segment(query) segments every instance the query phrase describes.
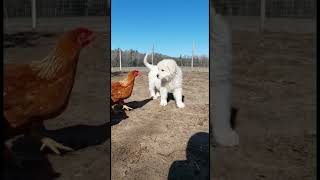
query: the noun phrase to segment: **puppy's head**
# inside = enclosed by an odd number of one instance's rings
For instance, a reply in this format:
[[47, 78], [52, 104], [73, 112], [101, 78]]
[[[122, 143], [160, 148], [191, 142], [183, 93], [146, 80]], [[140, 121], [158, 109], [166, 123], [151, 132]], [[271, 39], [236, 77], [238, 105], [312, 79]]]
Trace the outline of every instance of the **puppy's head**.
[[159, 78], [161, 80], [165, 79], [165, 80], [169, 81], [175, 76], [177, 69], [177, 65], [175, 61], [170, 59], [166, 59], [161, 61], [157, 64], [158, 70], [157, 78]]

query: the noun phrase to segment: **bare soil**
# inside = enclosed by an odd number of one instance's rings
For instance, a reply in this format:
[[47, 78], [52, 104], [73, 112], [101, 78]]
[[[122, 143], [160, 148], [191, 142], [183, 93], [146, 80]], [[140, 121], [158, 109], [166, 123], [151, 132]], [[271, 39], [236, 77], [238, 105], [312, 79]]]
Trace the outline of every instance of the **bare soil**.
[[[132, 96], [124, 102], [135, 109], [129, 111], [122, 117], [117, 115], [112, 118], [112, 122], [115, 123], [112, 127], [112, 151], [112, 179], [167, 179], [170, 171], [170, 177], [180, 175], [185, 168], [194, 166], [185, 160], [189, 159], [185, 156], [190, 153], [190, 146], [200, 145], [204, 150], [204, 154], [198, 159], [208, 162], [208, 157], [209, 153], [208, 148], [209, 138], [208, 134], [209, 130], [209, 94], [208, 90], [209, 80], [208, 72], [184, 72], [183, 89], [184, 100], [186, 107], [182, 109], [176, 107], [174, 100], [170, 100], [167, 106], [163, 107], [160, 106], [160, 99], [154, 100], [149, 99], [148, 81], [147, 72], [143, 71], [141, 76], [136, 78]], [[126, 77], [126, 73], [112, 72], [112, 82]], [[200, 167], [201, 171], [206, 168], [206, 173], [208, 176], [208, 166]], [[195, 145], [194, 138], [203, 142]]]
[[316, 63], [316, 39], [314, 34], [267, 33], [262, 34], [237, 31], [233, 33], [234, 56], [233, 67], [233, 91], [233, 106], [239, 110], [235, 125], [240, 137], [240, 146], [231, 148], [220, 147], [216, 146], [211, 148], [211, 176], [215, 179], [233, 180], [238, 179], [278, 179], [307, 180], [316, 179]]

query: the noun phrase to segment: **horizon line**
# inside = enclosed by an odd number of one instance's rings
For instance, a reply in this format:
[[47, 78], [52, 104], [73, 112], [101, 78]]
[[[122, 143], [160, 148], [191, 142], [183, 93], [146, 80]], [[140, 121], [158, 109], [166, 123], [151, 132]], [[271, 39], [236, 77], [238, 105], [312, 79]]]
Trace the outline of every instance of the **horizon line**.
[[[154, 53], [156, 53], [167, 56], [171, 57], [178, 58], [181, 56], [183, 57], [184, 56], [188, 56], [192, 57], [192, 53], [191, 55], [183, 54], [178, 55], [180, 56], [173, 56], [169, 55], [159, 52], [154, 51]], [[143, 52], [133, 49], [127, 49], [117, 48], [113, 48], [115, 49], [111, 49], [111, 51], [121, 49], [122, 51], [129, 50], [133, 50], [138, 52], [142, 54], [147, 54], [145, 53], [147, 52]], [[196, 54], [193, 56], [202, 56], [209, 57], [209, 55], [207, 54]], [[148, 52], [146, 53], [150, 54], [151, 54], [151, 51], [150, 51]]]

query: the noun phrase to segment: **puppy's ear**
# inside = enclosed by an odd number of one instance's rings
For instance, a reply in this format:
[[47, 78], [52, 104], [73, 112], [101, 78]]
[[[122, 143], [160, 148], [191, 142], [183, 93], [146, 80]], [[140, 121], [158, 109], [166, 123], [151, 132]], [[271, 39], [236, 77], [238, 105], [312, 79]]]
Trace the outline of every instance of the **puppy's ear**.
[[175, 73], [176, 71], [176, 64], [173, 62], [168, 64], [168, 69], [171, 75]]

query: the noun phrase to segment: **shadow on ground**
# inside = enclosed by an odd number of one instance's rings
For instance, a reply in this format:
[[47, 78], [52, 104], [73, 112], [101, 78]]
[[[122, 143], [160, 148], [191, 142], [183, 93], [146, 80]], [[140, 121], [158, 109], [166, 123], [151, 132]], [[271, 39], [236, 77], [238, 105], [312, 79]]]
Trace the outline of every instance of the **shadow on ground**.
[[[46, 155], [48, 153], [53, 153], [47, 149], [43, 152], [40, 151], [40, 142], [35, 140], [28, 136], [23, 136], [14, 141], [11, 148], [11, 152], [12, 152], [10, 161], [5, 163], [5, 180], [23, 180], [27, 179], [38, 180], [49, 180], [54, 179], [60, 176], [60, 174], [55, 172], [50, 163]], [[61, 143], [76, 150], [96, 145], [102, 144], [110, 138], [110, 121], [101, 125], [78, 125], [64, 128], [56, 130], [47, 130], [44, 128], [41, 130], [43, 135], [52, 138]], [[62, 155], [68, 153], [62, 151]]]
[[[167, 102], [168, 102], [172, 101], [170, 100], [175, 101], [175, 99], [173, 93], [168, 93]], [[183, 94], [182, 96], [182, 102], [184, 102], [184, 100], [185, 96]]]
[[195, 134], [189, 139], [187, 146], [186, 153], [186, 160], [182, 160], [173, 162], [170, 168], [168, 176], [168, 180], [205, 180], [209, 179], [209, 134], [204, 132], [200, 132]]
[[[114, 110], [118, 112], [114, 114], [112, 114], [111, 122], [111, 126], [115, 125], [119, 123], [123, 120], [127, 119], [128, 117], [125, 112], [126, 111], [120, 110], [122, 109], [122, 105], [116, 105]], [[133, 108], [133, 110], [140, 108], [141, 108], [146, 105], [146, 104], [152, 100], [152, 98], [150, 98], [140, 101], [134, 101], [126, 103], [124, 104], [126, 105], [132, 108]]]
[[41, 37], [48, 38], [55, 36], [57, 34], [51, 33], [47, 33], [29, 32], [17, 32], [19, 33], [9, 34], [4, 34], [4, 48], [8, 48], [23, 47], [32, 47], [37, 45], [32, 41], [34, 41], [40, 39]]
[[152, 101], [152, 98], [150, 98], [140, 101], [133, 101], [126, 103], [126, 105], [134, 109], [142, 108], [144, 106], [149, 102]]
[[[238, 121], [237, 123], [237, 117], [239, 109], [234, 107], [231, 107], [230, 114], [230, 121], [231, 127], [232, 129], [236, 129], [237, 125]], [[211, 141], [213, 147], [216, 147], [217, 145], [217, 144], [214, 139], [214, 137]], [[212, 127], [211, 124], [211, 123], [209, 124], [210, 128], [209, 128], [211, 132]]]
[[112, 72], [111, 75], [111, 77], [114, 77], [126, 74], [129, 72]]

